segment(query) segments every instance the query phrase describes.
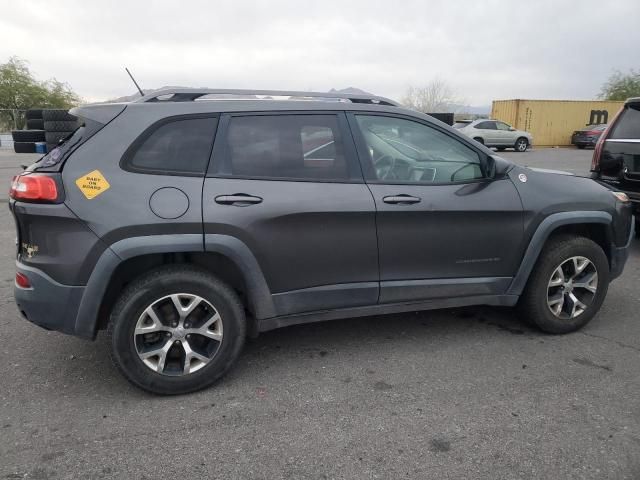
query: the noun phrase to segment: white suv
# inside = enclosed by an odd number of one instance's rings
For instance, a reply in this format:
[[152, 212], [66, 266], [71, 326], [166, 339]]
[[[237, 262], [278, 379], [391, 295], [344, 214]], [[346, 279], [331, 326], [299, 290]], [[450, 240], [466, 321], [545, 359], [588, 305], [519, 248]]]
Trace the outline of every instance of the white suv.
[[532, 135], [528, 132], [518, 130], [503, 122], [495, 120], [484, 119], [480, 119], [469, 122], [466, 121], [458, 122], [454, 125], [459, 131], [488, 147], [495, 147], [501, 151], [507, 148], [513, 148], [518, 152], [525, 152], [532, 143]]

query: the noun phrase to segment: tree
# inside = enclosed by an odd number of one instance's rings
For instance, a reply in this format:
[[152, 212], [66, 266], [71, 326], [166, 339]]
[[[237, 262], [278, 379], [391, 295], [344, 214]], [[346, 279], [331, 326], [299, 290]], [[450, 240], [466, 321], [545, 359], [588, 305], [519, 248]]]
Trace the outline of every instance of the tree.
[[435, 113], [450, 112], [456, 109], [456, 104], [463, 103], [456, 96], [452, 88], [442, 79], [436, 78], [424, 86], [420, 87], [410, 86], [401, 101], [402, 104], [409, 108], [425, 113]]
[[42, 82], [37, 81], [29, 70], [27, 62], [17, 57], [11, 57], [8, 62], [0, 65], [0, 123], [4, 123], [11, 128], [21, 128], [24, 123], [24, 111], [30, 108], [62, 108], [67, 109], [77, 105], [81, 100], [68, 84], [52, 79]]
[[626, 100], [627, 98], [640, 96], [640, 72], [636, 72], [632, 68], [628, 73], [624, 73], [618, 70], [614, 71], [602, 87], [599, 97], [608, 100]]

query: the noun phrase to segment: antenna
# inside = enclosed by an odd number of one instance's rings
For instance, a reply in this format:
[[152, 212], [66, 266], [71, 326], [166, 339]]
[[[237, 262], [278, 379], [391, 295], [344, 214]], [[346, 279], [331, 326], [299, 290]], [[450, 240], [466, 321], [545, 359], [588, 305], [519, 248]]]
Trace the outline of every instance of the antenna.
[[144, 96], [144, 92], [143, 91], [138, 84], [131, 73], [127, 67], [125, 67], [125, 69], [128, 74], [138, 90], [142, 98]]

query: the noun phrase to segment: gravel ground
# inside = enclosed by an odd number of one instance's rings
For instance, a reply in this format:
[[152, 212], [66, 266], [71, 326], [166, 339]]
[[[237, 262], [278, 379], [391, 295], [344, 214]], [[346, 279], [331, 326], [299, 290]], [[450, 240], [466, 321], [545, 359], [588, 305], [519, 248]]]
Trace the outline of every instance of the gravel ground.
[[[93, 343], [40, 329], [20, 319], [13, 303], [14, 228], [7, 208], [0, 210], [0, 340], [0, 478], [170, 478], [178, 475], [214, 478], [299, 479], [355, 478], [618, 479], [640, 479], [640, 242], [635, 242], [624, 275], [612, 285], [601, 312], [583, 331], [565, 336], [549, 336], [527, 327], [510, 309], [474, 308], [373, 317], [292, 327], [269, 332], [249, 342], [237, 365], [228, 376], [210, 390], [171, 399], [147, 395], [129, 385], [111, 365], [104, 336]], [[504, 152], [504, 156], [523, 164], [588, 174], [591, 152], [566, 149], [542, 149], [520, 154]], [[9, 179], [30, 156], [0, 152], [0, 201], [6, 200]]]

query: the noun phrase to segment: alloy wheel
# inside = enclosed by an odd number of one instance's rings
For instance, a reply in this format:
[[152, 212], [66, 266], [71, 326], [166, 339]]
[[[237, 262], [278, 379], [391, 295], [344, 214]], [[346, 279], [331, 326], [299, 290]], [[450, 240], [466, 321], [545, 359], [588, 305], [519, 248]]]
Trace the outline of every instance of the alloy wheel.
[[574, 319], [583, 313], [593, 301], [597, 291], [598, 283], [598, 274], [595, 266], [587, 257], [575, 256], [564, 261], [554, 270], [548, 283], [547, 304], [553, 315], [561, 319]]
[[211, 303], [199, 296], [186, 293], [178, 293], [163, 297], [155, 301], [144, 310], [137, 321], [134, 333], [134, 342], [138, 356], [147, 367], [160, 374], [175, 376], [187, 375], [201, 369], [213, 359], [220, 348], [223, 338], [223, 325], [221, 316]]
[[526, 151], [528, 144], [528, 142], [524, 139], [519, 139], [516, 144], [516, 148], [519, 152], [523, 152]]

